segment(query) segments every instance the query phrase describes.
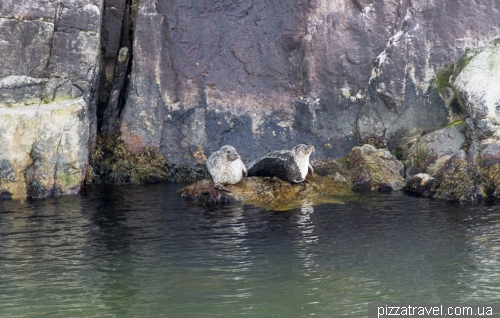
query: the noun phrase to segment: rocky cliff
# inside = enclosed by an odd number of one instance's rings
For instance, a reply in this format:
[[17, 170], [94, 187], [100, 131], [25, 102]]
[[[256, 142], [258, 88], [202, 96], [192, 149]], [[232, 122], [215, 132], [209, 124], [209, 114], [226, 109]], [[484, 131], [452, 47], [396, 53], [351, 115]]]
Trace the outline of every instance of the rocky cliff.
[[296, 143], [313, 143], [316, 148], [316, 159], [345, 156], [353, 146], [366, 142], [395, 149], [398, 140], [405, 135], [433, 131], [458, 118], [465, 117], [463, 110], [452, 104], [447, 104], [434, 83], [438, 72], [457, 60], [468, 49], [483, 46], [500, 33], [500, 4], [496, 1], [479, 1], [471, 5], [469, 1], [369, 1], [363, 0], [341, 1], [322, 0], [250, 1], [141, 1], [135, 22], [130, 92], [120, 117], [122, 138], [132, 149], [139, 150], [146, 146], [157, 146], [167, 158], [175, 162], [195, 162], [194, 153], [202, 147], [208, 155], [225, 144], [236, 145], [241, 156], [250, 161], [270, 150], [293, 147]]
[[89, 149], [93, 144], [96, 126], [96, 105], [94, 96], [99, 78], [101, 13], [103, 5], [102, 1], [77, 0], [73, 1], [25, 1], [5, 0], [0, 3], [0, 51], [2, 57], [0, 71], [0, 197], [44, 197], [51, 194], [78, 193], [88, 165]]
[[[493, 136], [496, 124], [484, 121], [495, 107], [492, 96], [482, 100], [480, 89], [469, 74], [458, 77], [459, 70], [453, 67], [464, 56], [485, 46], [500, 35], [500, 3], [495, 0], [468, 1], [464, 0], [427, 1], [398, 0], [370, 1], [366, 0], [202, 1], [172, 0], [30, 0], [22, 2], [7, 0], [0, 3], [0, 50], [2, 57], [0, 72], [0, 192], [4, 195], [43, 197], [51, 193], [77, 193], [85, 174], [97, 131], [102, 136], [118, 136], [133, 153], [157, 148], [170, 163], [194, 165], [224, 144], [234, 145], [246, 163], [268, 151], [291, 147], [299, 143], [311, 143], [316, 147], [315, 160], [345, 156], [355, 146], [368, 143], [394, 151], [401, 148], [401, 142], [439, 129], [456, 120], [472, 117], [475, 127], [483, 127], [490, 140], [480, 145], [482, 136], [476, 138], [477, 150], [499, 147]], [[469, 114], [476, 100], [489, 103], [479, 116]], [[449, 77], [453, 75], [457, 85], [449, 85]]]

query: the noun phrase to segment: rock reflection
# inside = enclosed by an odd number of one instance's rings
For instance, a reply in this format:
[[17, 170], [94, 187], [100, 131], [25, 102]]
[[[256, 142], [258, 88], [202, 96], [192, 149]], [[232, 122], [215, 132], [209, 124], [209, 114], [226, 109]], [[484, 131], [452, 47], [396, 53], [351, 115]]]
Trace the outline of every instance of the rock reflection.
[[[250, 271], [253, 264], [249, 257], [250, 249], [246, 243], [247, 239], [248, 229], [245, 223], [244, 210], [242, 206], [235, 206], [223, 210], [224, 216], [216, 218], [212, 226], [212, 234], [208, 240], [215, 252], [213, 255], [211, 270], [214, 274], [227, 280], [233, 280], [237, 281], [246, 279], [245, 273]], [[249, 292], [240, 293], [236, 292], [235, 294], [227, 295], [218, 295], [218, 297], [249, 297], [253, 294]]]

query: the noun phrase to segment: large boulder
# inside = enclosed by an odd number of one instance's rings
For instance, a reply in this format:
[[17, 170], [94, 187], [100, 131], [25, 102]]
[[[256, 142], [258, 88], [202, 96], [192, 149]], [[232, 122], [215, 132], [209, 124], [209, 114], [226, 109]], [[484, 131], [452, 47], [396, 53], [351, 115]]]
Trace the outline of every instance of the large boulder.
[[101, 15], [103, 4], [102, 0], [22, 1], [6, 0], [0, 4], [0, 53], [2, 57], [0, 71], [0, 197], [44, 197], [50, 194], [78, 193], [88, 165], [89, 146], [91, 149], [96, 127], [96, 107], [94, 94], [97, 87], [99, 71]]
[[435, 198], [444, 199], [452, 201], [467, 202], [476, 202], [485, 198], [487, 194], [480, 168], [476, 165], [466, 160], [453, 160], [445, 170], [443, 176], [436, 180], [432, 185], [432, 190]]
[[399, 190], [405, 185], [405, 181], [403, 177], [404, 169], [404, 164], [400, 161], [386, 149], [378, 149], [371, 145], [365, 143], [365, 145], [353, 148], [347, 157], [349, 169], [352, 171], [350, 176], [354, 189], [363, 190], [375, 190], [382, 191]]
[[[404, 151], [403, 157], [411, 174], [419, 172], [426, 173], [434, 176], [440, 173], [445, 165], [453, 157], [458, 155], [460, 151], [468, 144], [465, 136], [467, 127], [462, 120], [449, 126], [424, 135], [413, 141], [408, 149]], [[409, 140], [404, 140], [405, 141], [409, 143]]]
[[[466, 64], [453, 81], [453, 86], [459, 94], [462, 101], [470, 117], [477, 123], [483, 122], [487, 135], [491, 125], [500, 125], [500, 89], [498, 89], [498, 83], [500, 83], [500, 38], [492, 41], [476, 52], [469, 52], [466, 56], [468, 59]], [[490, 123], [484, 122], [486, 118]], [[479, 128], [484, 127], [480, 123]]]

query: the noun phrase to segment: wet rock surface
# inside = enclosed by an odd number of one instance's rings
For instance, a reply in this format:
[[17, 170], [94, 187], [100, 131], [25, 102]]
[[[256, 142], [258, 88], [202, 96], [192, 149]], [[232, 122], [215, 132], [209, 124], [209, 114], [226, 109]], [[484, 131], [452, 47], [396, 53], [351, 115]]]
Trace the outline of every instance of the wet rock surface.
[[436, 179], [429, 175], [424, 173], [418, 173], [410, 178], [406, 183], [402, 190], [406, 192], [414, 194], [428, 197], [432, 197], [434, 194], [432, 188], [432, 186]]
[[188, 186], [180, 190], [180, 195], [199, 204], [218, 204], [236, 202], [258, 206], [266, 209], [277, 210], [287, 210], [299, 207], [306, 203], [314, 205], [318, 204], [335, 203], [339, 204], [348, 198], [352, 198], [356, 196], [351, 190], [347, 183], [334, 175], [330, 176], [323, 176], [316, 175], [308, 177], [306, 182], [298, 184], [292, 184], [275, 177], [274, 178], [260, 177], [251, 177], [245, 178], [237, 184], [225, 186], [232, 192], [225, 192], [214, 189], [213, 184], [208, 180], [203, 180]]

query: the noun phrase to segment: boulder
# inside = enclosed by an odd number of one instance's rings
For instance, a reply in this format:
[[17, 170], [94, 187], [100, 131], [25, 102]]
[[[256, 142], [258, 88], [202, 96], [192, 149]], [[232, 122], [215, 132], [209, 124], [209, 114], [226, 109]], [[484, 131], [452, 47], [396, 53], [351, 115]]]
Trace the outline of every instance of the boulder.
[[306, 182], [298, 184], [293, 184], [283, 181], [278, 178], [254, 177], [243, 178], [238, 184], [224, 186], [232, 192], [225, 192], [214, 189], [213, 184], [208, 180], [199, 181], [180, 190], [180, 195], [201, 204], [217, 204], [235, 202], [239, 202], [246, 204], [253, 205], [272, 210], [287, 210], [300, 207], [305, 203], [316, 205], [329, 203], [338, 204], [343, 202], [346, 198], [354, 196], [349, 186], [340, 175], [334, 174], [327, 176], [322, 176], [318, 175], [308, 176]]
[[363, 190], [363, 189], [383, 191], [398, 190], [405, 186], [405, 181], [403, 177], [404, 167], [402, 162], [400, 161], [386, 149], [378, 149], [371, 145], [365, 144], [366, 145], [354, 147], [351, 152], [347, 157], [348, 166], [351, 171], [350, 177], [355, 189]]
[[414, 141], [412, 145], [403, 153], [403, 158], [407, 164], [408, 168], [412, 171], [427, 173], [434, 176], [440, 172], [445, 164], [454, 156], [458, 154], [463, 147], [467, 144], [465, 136], [466, 126], [462, 120], [446, 127], [424, 135]]
[[485, 164], [492, 165], [490, 164], [500, 163], [500, 140], [495, 138], [489, 138], [481, 141], [481, 156], [482, 160]]
[[403, 188], [405, 192], [418, 195], [429, 197], [433, 197], [432, 186], [436, 179], [428, 174], [423, 173], [419, 173], [414, 175], [408, 180]]
[[459, 94], [462, 101], [469, 115], [478, 124], [487, 118], [491, 123], [481, 123], [478, 127], [483, 128], [486, 135], [490, 134], [491, 128], [491, 124], [500, 125], [500, 91], [497, 86], [500, 81], [500, 39], [495, 39], [479, 50], [469, 52], [467, 56], [466, 64], [453, 81], [453, 86]]
[[478, 202], [487, 196], [487, 192], [483, 182], [481, 170], [477, 165], [466, 160], [453, 160], [445, 170], [442, 177], [438, 178], [432, 185], [432, 190], [435, 198], [443, 199], [452, 201], [467, 202]]

